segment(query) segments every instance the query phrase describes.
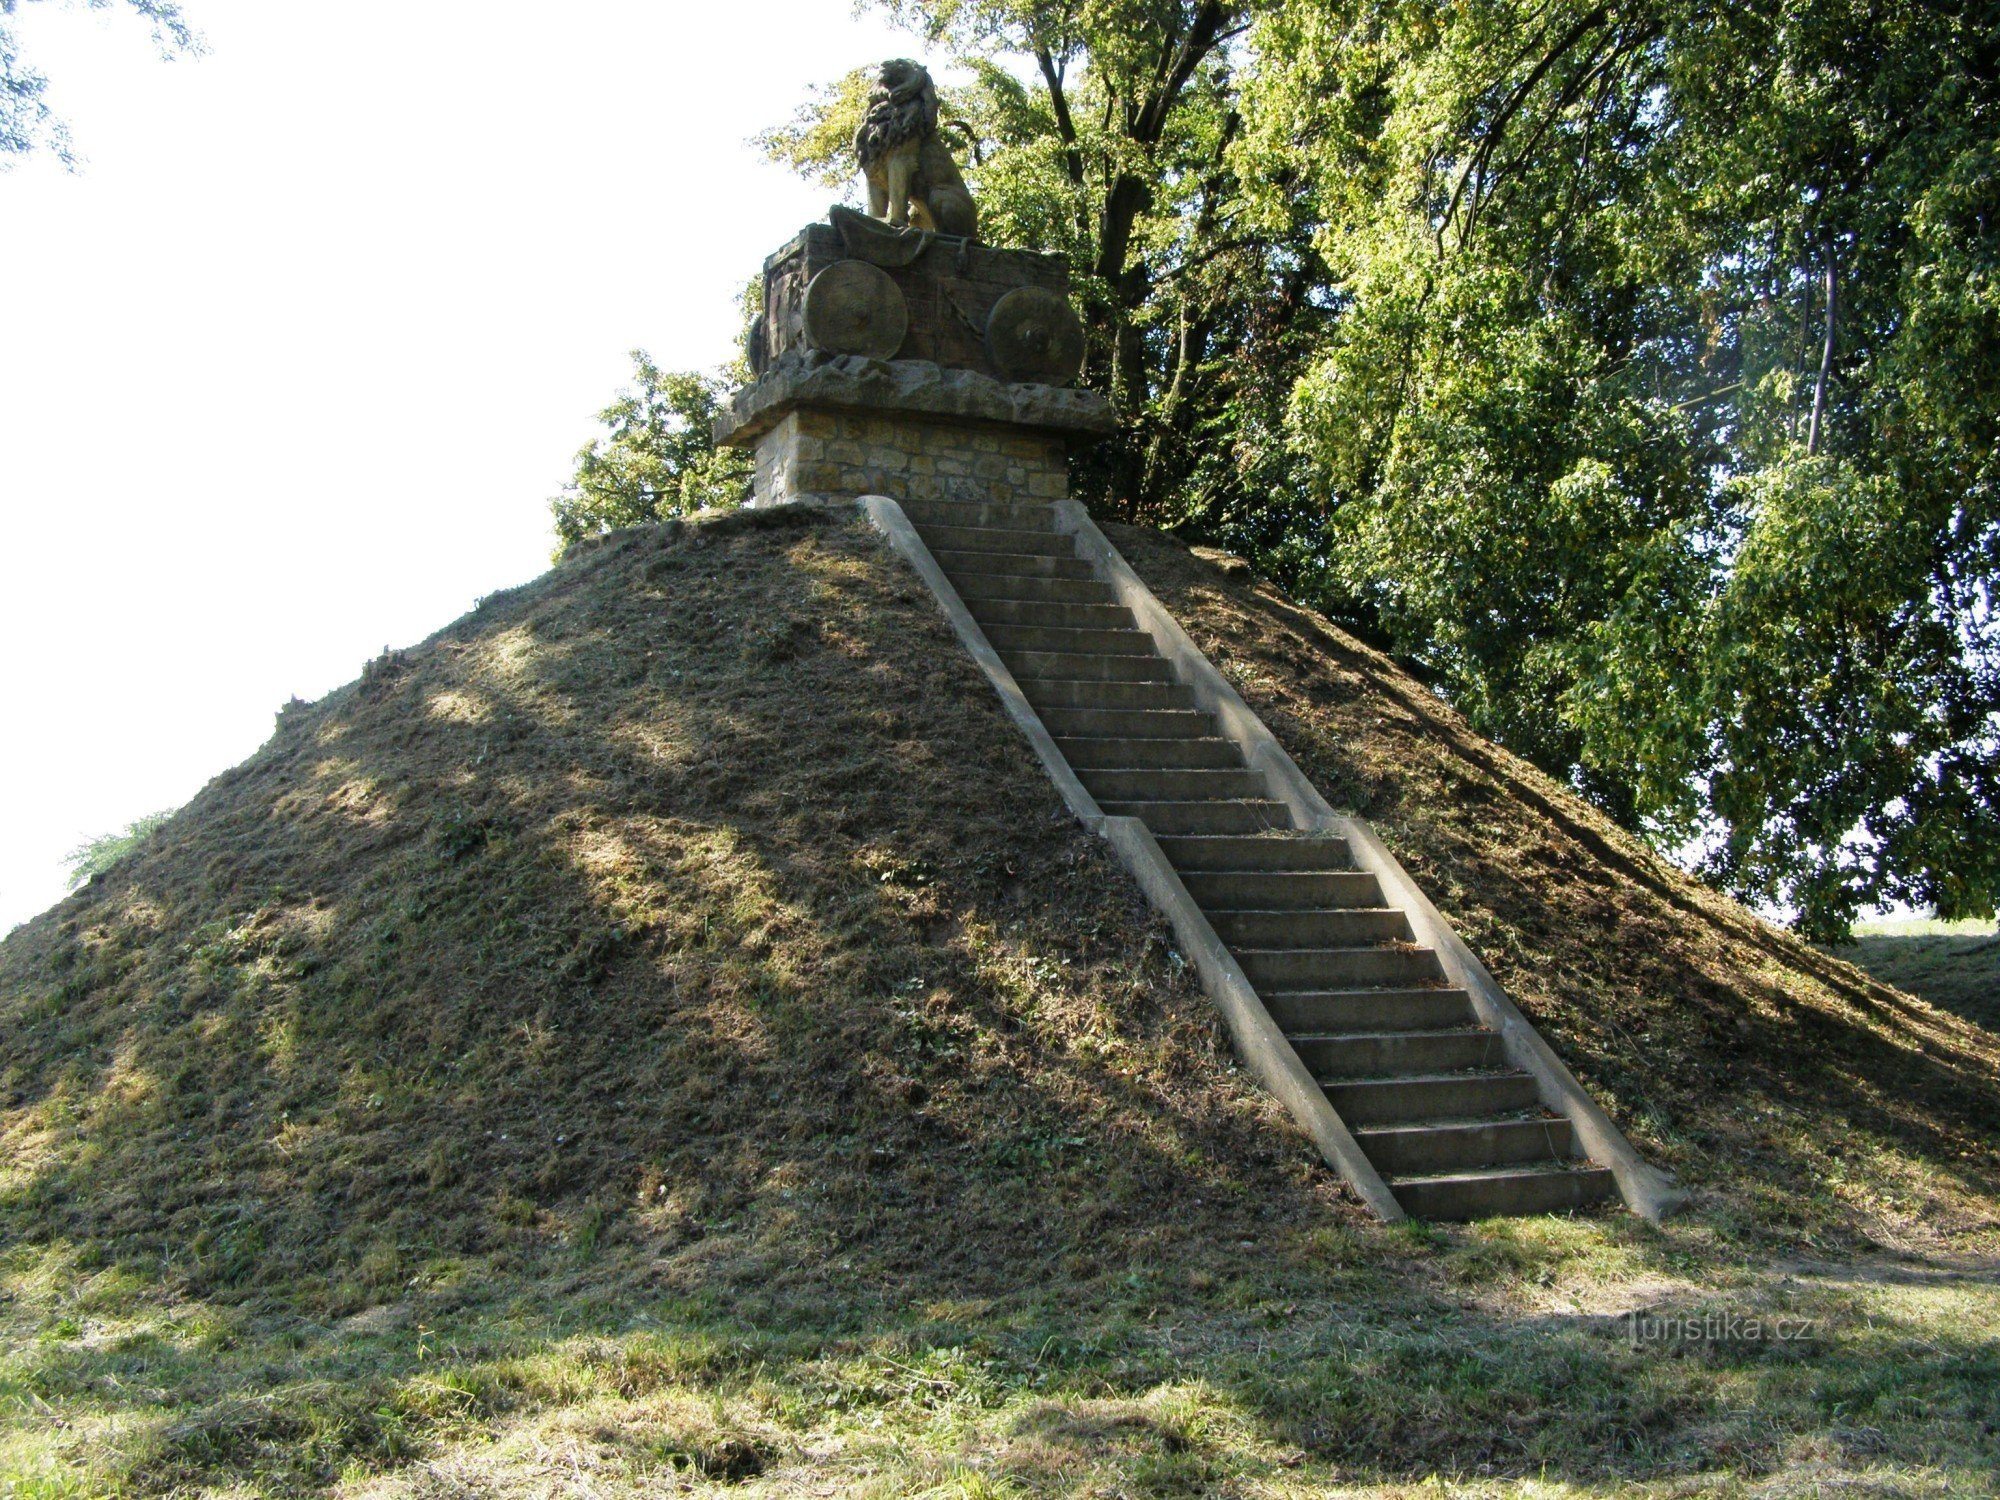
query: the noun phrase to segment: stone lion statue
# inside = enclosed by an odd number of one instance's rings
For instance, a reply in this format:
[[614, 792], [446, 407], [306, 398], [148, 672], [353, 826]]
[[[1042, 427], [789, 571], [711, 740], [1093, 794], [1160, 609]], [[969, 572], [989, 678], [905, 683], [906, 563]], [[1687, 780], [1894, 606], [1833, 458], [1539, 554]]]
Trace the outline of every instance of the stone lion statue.
[[854, 138], [855, 151], [868, 188], [870, 214], [900, 228], [908, 225], [973, 240], [977, 237], [977, 208], [955, 161], [938, 134], [938, 102], [934, 82], [924, 66], [907, 58], [883, 62], [871, 93], [866, 115]]

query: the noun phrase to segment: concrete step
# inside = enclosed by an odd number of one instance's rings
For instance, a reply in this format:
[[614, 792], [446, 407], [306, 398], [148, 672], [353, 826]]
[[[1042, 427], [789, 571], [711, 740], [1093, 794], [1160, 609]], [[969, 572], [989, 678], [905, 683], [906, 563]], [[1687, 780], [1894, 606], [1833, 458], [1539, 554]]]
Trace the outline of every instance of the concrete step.
[[1424, 948], [1359, 946], [1338, 948], [1259, 949], [1231, 949], [1234, 955], [1260, 994], [1271, 991], [1417, 987], [1444, 977], [1435, 952]]
[[953, 586], [970, 608], [982, 608], [981, 600], [1038, 601], [1056, 603], [1116, 605], [1116, 594], [1109, 586], [1093, 578], [1070, 579], [1031, 575], [968, 573], [961, 574]]
[[1508, 1119], [1425, 1122], [1365, 1128], [1354, 1133], [1369, 1161], [1384, 1175], [1448, 1173], [1488, 1167], [1540, 1161], [1566, 1161], [1574, 1159], [1574, 1134], [1568, 1119], [1542, 1114]]
[[1075, 559], [1075, 542], [1073, 537], [1051, 531], [1009, 528], [932, 525], [919, 528], [920, 534], [934, 553], [942, 550], [1011, 556], [1031, 555]]
[[1300, 833], [1290, 828], [1288, 819], [1284, 832], [1262, 837], [1178, 837], [1160, 840], [1162, 851], [1177, 870], [1184, 872], [1307, 872], [1352, 871], [1353, 861], [1347, 842], [1340, 838]]
[[1078, 768], [1079, 777], [1098, 800], [1139, 801], [1227, 801], [1261, 798], [1267, 790], [1264, 774], [1247, 769], [1195, 768]]
[[1057, 743], [1073, 768], [1113, 768], [1143, 766], [1169, 768], [1241, 769], [1244, 763], [1240, 750], [1233, 742], [1219, 737], [1139, 739], [1126, 737], [1060, 737]]
[[1430, 1031], [1400, 1030], [1365, 1033], [1291, 1035], [1292, 1045], [1308, 1069], [1322, 1079], [1430, 1075], [1505, 1067], [1505, 1049], [1498, 1034], [1480, 1027]]
[[[1006, 652], [1006, 664], [1023, 690], [1038, 680], [1057, 682], [1174, 682], [1174, 670], [1162, 656], [1103, 656], [1094, 652]], [[1211, 724], [1215, 722], [1205, 714], [1201, 716]], [[1079, 730], [1084, 734], [1094, 734], [1094, 730]]]
[[905, 513], [924, 534], [936, 527], [1054, 531], [1054, 511], [1049, 502], [913, 500], [902, 502]]
[[1194, 900], [1210, 913], [1223, 910], [1302, 911], [1323, 908], [1361, 908], [1382, 906], [1383, 898], [1379, 883], [1373, 875], [1359, 871], [1275, 872], [1228, 871], [1202, 872], [1184, 872], [1183, 881]]
[[1477, 1014], [1465, 989], [1435, 988], [1304, 991], [1275, 991], [1262, 996], [1276, 1024], [1287, 1033], [1412, 1030], [1433, 1030], [1477, 1026]]
[[1242, 910], [1206, 908], [1211, 924], [1226, 944], [1259, 949], [1330, 947], [1334, 948], [1412, 941], [1412, 929], [1403, 910], [1378, 905], [1373, 907], [1340, 908], [1326, 907], [1309, 910]]
[[1116, 603], [1069, 603], [1026, 600], [978, 598], [967, 600], [968, 606], [982, 625], [989, 628], [998, 625], [1054, 627], [1128, 631], [1136, 629], [1130, 609]]
[[1589, 1206], [1610, 1197], [1617, 1189], [1611, 1171], [1597, 1166], [1552, 1164], [1540, 1167], [1500, 1167], [1446, 1175], [1390, 1178], [1388, 1185], [1396, 1199], [1412, 1217], [1435, 1220], [1466, 1220], [1496, 1216], [1563, 1212]]
[[989, 640], [999, 650], [1074, 655], [1109, 655], [1159, 658], [1156, 645], [1149, 634], [1132, 626], [1105, 628], [1072, 628], [1002, 624], [982, 625]]
[[1002, 553], [984, 550], [963, 550], [926, 538], [936, 560], [957, 586], [970, 577], [1020, 576], [1096, 581], [1090, 563], [1074, 556], [1031, 553]]
[[[1110, 709], [1088, 708], [1071, 709], [1051, 707], [1040, 712], [1045, 726], [1056, 737], [1130, 737], [1150, 739], [1165, 738], [1213, 738], [1216, 730], [1213, 716], [1201, 710]], [[1024, 679], [1024, 691], [1033, 696]]]
[[1193, 710], [1194, 704], [1193, 689], [1177, 683], [1153, 682], [1133, 683], [1016, 677], [1026, 695], [1038, 710], [1072, 709], [1091, 710], [1131, 709], [1142, 710]]
[[1245, 834], [1282, 826], [1290, 814], [1282, 803], [1262, 801], [1197, 802], [1151, 801], [1109, 802], [1099, 799], [1100, 806], [1107, 815], [1137, 817], [1156, 834]]
[[1387, 1078], [1329, 1080], [1322, 1085], [1329, 1101], [1351, 1129], [1380, 1124], [1490, 1118], [1516, 1114], [1538, 1107], [1540, 1100], [1534, 1081], [1526, 1072], [1498, 1070], [1487, 1072], [1416, 1075]]

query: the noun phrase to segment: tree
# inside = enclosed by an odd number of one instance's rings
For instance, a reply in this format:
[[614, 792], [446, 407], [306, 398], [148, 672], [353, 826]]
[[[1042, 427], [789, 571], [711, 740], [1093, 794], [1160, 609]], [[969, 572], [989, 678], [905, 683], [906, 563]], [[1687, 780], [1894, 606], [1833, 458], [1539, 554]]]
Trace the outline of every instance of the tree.
[[1992, 606], [2000, 543], [1999, 435], [2000, 43], [1982, 5], [1850, 0], [1760, 0], [1723, 10], [1654, 1], [1478, 0], [1335, 11], [1299, 0], [1263, 18], [1245, 88], [1246, 155], [1307, 185], [1343, 309], [1293, 398], [1292, 431], [1319, 464], [1321, 549], [1339, 590], [1372, 611], [1398, 648], [1423, 660], [1472, 719], [1667, 846], [1691, 847], [1712, 877], [1743, 896], [1791, 908], [1814, 935], [1837, 933], [1860, 905], [1906, 899], [1952, 914], [1990, 912], [2000, 881], [2000, 645]]
[[[1113, 397], [1125, 430], [1077, 480], [1087, 500], [1246, 550], [1288, 587], [1410, 657], [1475, 723], [1729, 889], [1829, 936], [1862, 905], [1910, 900], [1950, 914], [1988, 912], [2000, 887], [2000, 457], [2000, 37], [1987, 0], [1754, 0], [1722, 9], [1676, 0], [1266, 0], [1234, 5], [1158, 0], [880, 0], [969, 72], [948, 103], [976, 139], [971, 172], [993, 239], [1068, 254], [1092, 338], [1084, 378]], [[841, 168], [863, 81], [850, 77], [767, 142], [777, 156], [819, 174]]]
[[578, 451], [574, 479], [550, 502], [559, 541], [559, 554], [580, 540], [616, 529], [710, 508], [739, 504], [749, 480], [749, 460], [740, 451], [715, 448], [709, 433], [731, 382], [722, 377], [690, 372], [662, 372], [643, 350], [634, 350], [634, 382], [598, 415], [605, 432]]
[[64, 859], [70, 871], [69, 886], [73, 891], [98, 875], [108, 871], [127, 857], [174, 816], [177, 809], [169, 809], [136, 819], [120, 831], [99, 836], [73, 849]]
[[[48, 149], [67, 166], [75, 167], [76, 159], [66, 124], [53, 113], [46, 101], [47, 77], [23, 59], [12, 20], [22, 0], [0, 0], [0, 168], [40, 147]], [[121, 3], [148, 21], [163, 57], [200, 51], [200, 43], [175, 0], [82, 0], [92, 9], [107, 9]]]

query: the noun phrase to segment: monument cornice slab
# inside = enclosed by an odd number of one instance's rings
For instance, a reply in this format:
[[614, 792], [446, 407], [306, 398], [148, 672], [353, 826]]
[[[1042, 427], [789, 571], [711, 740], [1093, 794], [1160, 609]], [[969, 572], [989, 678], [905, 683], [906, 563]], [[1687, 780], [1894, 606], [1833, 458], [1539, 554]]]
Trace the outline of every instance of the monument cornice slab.
[[747, 447], [794, 411], [811, 408], [904, 417], [912, 420], [965, 424], [1060, 434], [1094, 440], [1117, 430], [1117, 419], [1108, 402], [1097, 392], [1071, 387], [1002, 382], [977, 371], [945, 367], [923, 360], [876, 360], [858, 356], [783, 357], [754, 382], [740, 390], [713, 423], [713, 440], [720, 446]]

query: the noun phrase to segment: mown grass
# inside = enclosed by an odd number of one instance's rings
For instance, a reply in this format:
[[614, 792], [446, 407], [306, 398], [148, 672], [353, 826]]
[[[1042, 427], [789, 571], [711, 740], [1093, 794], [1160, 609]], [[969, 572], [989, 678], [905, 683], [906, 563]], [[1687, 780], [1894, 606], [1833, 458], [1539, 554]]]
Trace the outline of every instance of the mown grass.
[[[917, 1304], [876, 1296], [860, 1277], [828, 1299], [647, 1296], [644, 1246], [616, 1234], [585, 1267], [553, 1250], [498, 1277], [440, 1265], [396, 1301], [339, 1322], [198, 1305], [50, 1251], [9, 1258], [5, 1397], [18, 1413], [0, 1450], [0, 1471], [15, 1494], [163, 1494], [223, 1485], [271, 1494], [658, 1493], [661, 1487], [780, 1494], [1099, 1495], [1296, 1494], [1328, 1489], [1589, 1492], [1612, 1487], [1658, 1492], [1988, 1494], [2000, 1461], [2000, 1291], [1990, 1279], [1913, 1266], [1774, 1267], [1728, 1258], [1699, 1227], [1653, 1232], [1617, 1220], [1504, 1223], [1411, 1233], [1358, 1225], [1290, 1230], [1199, 1270], [1161, 1264], [960, 1302]], [[1634, 1310], [1786, 1320], [1795, 1338], [1633, 1341]]]
[[2000, 1034], [2000, 939], [1991, 920], [1950, 922], [1904, 919], [1856, 924], [1853, 941], [1828, 951], [1861, 967], [1876, 978]]
[[1853, 935], [1857, 937], [1992, 936], [1996, 933], [1995, 920], [1974, 918], [1945, 920], [1932, 918], [1909, 917], [1899, 918], [1890, 917], [1865, 920], [1854, 924]]
[[[1371, 812], [1628, 1129], [1698, 1190], [1694, 1212], [1657, 1232], [1620, 1215], [1389, 1231], [1364, 1219], [1284, 1117], [1233, 1068], [1214, 1017], [1144, 900], [1064, 812], [923, 594], [860, 526], [822, 514], [785, 514], [622, 534], [281, 722], [274, 739], [126, 862], [0, 946], [0, 1495], [1286, 1494], [1327, 1491], [1987, 1494], [1999, 1460], [1993, 1047], [1971, 1028], [1788, 941], [1635, 858], [1535, 776], [1472, 742], [1389, 665], [1152, 538], [1130, 550], [1327, 788]], [[1627, 1313], [1814, 1319], [1809, 1338], [1631, 1341]]]

